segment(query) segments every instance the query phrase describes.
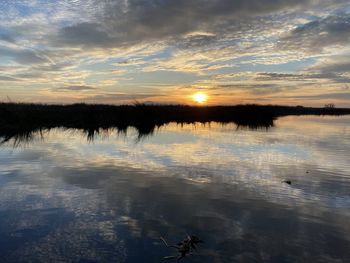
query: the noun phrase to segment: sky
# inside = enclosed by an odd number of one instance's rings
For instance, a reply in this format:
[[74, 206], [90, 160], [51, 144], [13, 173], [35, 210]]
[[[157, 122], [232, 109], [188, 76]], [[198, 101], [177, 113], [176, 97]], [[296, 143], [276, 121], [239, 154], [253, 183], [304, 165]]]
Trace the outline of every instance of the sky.
[[337, 106], [350, 107], [350, 3], [346, 0], [163, 0], [0, 0], [0, 101], [56, 103], [88, 103], [123, 104], [140, 102], [145, 103], [171, 103], [196, 104], [192, 95], [199, 92], [209, 96], [205, 104], [212, 105], [217, 104], [226, 105], [250, 103], [316, 106], [333, 103]]

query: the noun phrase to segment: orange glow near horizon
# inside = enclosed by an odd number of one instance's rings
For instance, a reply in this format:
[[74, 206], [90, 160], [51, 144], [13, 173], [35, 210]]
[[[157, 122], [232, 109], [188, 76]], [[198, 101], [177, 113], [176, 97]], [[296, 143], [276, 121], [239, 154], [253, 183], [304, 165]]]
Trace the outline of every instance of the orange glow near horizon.
[[194, 101], [200, 104], [201, 104], [205, 103], [208, 99], [208, 95], [204, 93], [200, 92], [198, 92], [194, 94], [193, 95], [192, 97]]

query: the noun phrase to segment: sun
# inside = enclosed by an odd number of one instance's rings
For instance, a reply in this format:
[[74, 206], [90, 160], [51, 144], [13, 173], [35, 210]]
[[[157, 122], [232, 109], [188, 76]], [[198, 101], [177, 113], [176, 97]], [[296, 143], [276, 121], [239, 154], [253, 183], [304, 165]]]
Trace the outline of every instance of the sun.
[[205, 103], [208, 99], [208, 95], [204, 93], [200, 92], [193, 94], [192, 98], [193, 98], [194, 101], [200, 104], [201, 104]]

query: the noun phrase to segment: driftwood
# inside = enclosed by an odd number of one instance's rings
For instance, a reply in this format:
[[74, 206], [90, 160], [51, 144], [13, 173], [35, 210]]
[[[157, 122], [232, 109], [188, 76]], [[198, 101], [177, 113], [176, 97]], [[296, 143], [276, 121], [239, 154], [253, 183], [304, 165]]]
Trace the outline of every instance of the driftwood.
[[199, 243], [203, 243], [203, 241], [197, 237], [193, 235], [189, 236], [189, 234], [184, 240], [180, 242], [175, 245], [169, 245], [166, 240], [162, 237], [159, 238], [162, 240], [166, 247], [171, 248], [175, 248], [177, 251], [177, 255], [167, 256], [162, 259], [164, 260], [168, 260], [175, 259], [179, 260], [187, 256], [192, 254], [193, 251], [197, 249], [196, 245]]

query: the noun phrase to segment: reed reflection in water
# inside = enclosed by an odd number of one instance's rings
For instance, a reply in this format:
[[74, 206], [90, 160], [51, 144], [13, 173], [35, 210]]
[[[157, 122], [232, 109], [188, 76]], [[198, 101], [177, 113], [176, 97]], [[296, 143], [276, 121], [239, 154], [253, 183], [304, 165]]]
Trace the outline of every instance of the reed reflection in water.
[[[349, 162], [350, 144], [349, 117], [288, 117], [277, 120], [276, 126], [267, 130], [236, 130], [234, 125], [169, 125], [138, 141], [138, 131], [129, 128], [126, 134], [119, 134], [115, 130], [96, 134], [93, 141], [87, 142], [83, 133], [70, 130], [56, 129], [36, 135], [28, 142], [13, 148], [13, 141], [3, 144], [0, 149], [0, 262], [44, 262], [53, 261], [76, 262], [158, 262], [170, 252], [159, 240], [160, 235], [175, 243], [189, 233], [197, 234], [205, 241], [198, 252], [190, 258], [190, 262], [347, 262], [350, 258], [350, 227], [348, 223], [350, 218], [350, 166]], [[291, 180], [291, 185], [283, 184], [282, 180]]]

